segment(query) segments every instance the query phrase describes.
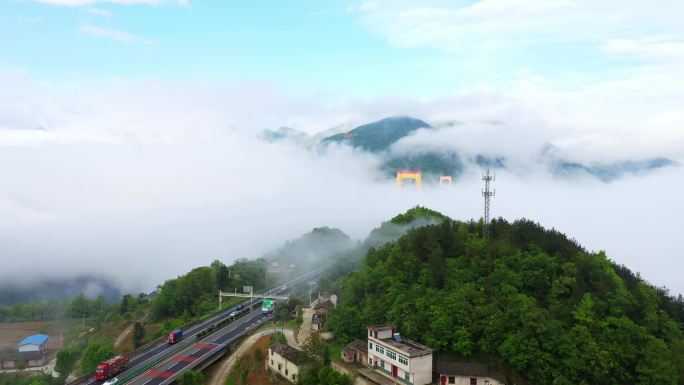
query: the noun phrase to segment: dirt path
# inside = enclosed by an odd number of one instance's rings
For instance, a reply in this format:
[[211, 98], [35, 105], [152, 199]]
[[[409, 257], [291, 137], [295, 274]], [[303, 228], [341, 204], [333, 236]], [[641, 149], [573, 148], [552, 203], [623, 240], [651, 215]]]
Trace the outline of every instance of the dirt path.
[[134, 323], [124, 329], [121, 333], [116, 339], [114, 345], [115, 349], [119, 348], [119, 347], [124, 341], [128, 336], [128, 335], [132, 333], [134, 327]]
[[[238, 358], [242, 356], [259, 338], [265, 335], [273, 334], [281, 331], [279, 328], [273, 328], [260, 331], [252, 335], [239, 345], [238, 349], [233, 352], [229, 357], [223, 360], [220, 367], [212, 373], [212, 374], [207, 380], [206, 385], [223, 385], [225, 384], [230, 373]], [[282, 330], [285, 335], [289, 345], [300, 350], [300, 345], [296, 342], [293, 331], [288, 329]]]
[[306, 340], [310, 337], [311, 333], [311, 322], [313, 311], [311, 308], [302, 308], [302, 315], [303, 321], [298, 333], [297, 340], [300, 344], [304, 344]]

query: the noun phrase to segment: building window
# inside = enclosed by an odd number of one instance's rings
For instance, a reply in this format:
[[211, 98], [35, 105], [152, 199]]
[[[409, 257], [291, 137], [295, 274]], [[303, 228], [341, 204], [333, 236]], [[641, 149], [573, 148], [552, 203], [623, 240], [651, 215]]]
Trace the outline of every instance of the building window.
[[371, 342], [369, 342], [369, 349], [372, 350], [373, 348], [373, 343]]
[[368, 362], [369, 366], [372, 366], [372, 359], [370, 358], [369, 357]]
[[388, 349], [386, 353], [386, 355], [390, 358], [394, 360], [396, 360], [397, 357], [395, 352]]
[[274, 361], [272, 359], [271, 361], [271, 365], [273, 366], [274, 365]]
[[279, 363], [278, 366], [278, 371], [282, 371], [282, 364]]
[[448, 379], [448, 383], [451, 384], [455, 384], [455, 376], [449, 376]]
[[404, 365], [408, 365], [408, 358], [402, 355], [399, 355], [398, 361], [402, 364]]
[[490, 385], [490, 384], [489, 380], [485, 380], [484, 384], [485, 382], [485, 385]]
[[285, 372], [286, 376], [289, 375], [289, 372], [286, 368]]
[[376, 351], [381, 354], [384, 354], [384, 348], [380, 346], [376, 345]]
[[470, 385], [477, 385], [477, 378], [471, 378], [470, 381]]
[[385, 363], [382, 359], [380, 362], [380, 366], [383, 370], [385, 367]]
[[293, 381], [296, 381], [296, 374], [293, 373], [292, 378]]
[[372, 330], [369, 329], [368, 336], [371, 337], [372, 337]]
[[404, 374], [404, 379], [408, 382], [410, 382], [410, 373], [406, 372]]

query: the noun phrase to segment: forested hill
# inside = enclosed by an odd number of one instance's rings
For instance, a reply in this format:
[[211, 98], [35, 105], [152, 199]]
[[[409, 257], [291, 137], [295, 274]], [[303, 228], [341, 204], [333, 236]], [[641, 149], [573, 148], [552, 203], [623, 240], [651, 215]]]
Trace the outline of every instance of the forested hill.
[[682, 336], [684, 301], [670, 297], [664, 289], [656, 289], [623, 266], [617, 266], [602, 253], [589, 253], [573, 240], [554, 230], [547, 230], [526, 219], [510, 223], [500, 219], [493, 221], [489, 240], [482, 239], [480, 223], [466, 223], [445, 219], [439, 223], [412, 229], [396, 241], [369, 251], [359, 270], [346, 276], [341, 282], [343, 289], [340, 303], [330, 317], [330, 326], [342, 341], [363, 337], [367, 324], [394, 323], [403, 335], [427, 345], [435, 350], [438, 357], [486, 361], [502, 370], [508, 376], [509, 384], [684, 384], [684, 343]]

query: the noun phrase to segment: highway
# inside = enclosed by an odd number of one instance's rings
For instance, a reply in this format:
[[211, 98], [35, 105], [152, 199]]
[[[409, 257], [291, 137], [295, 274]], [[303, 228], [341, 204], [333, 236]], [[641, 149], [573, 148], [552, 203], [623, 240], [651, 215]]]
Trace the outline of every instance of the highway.
[[[257, 327], [265, 322], [271, 315], [262, 315], [260, 309], [241, 316], [235, 321], [205, 337], [200, 341], [196, 341], [197, 334], [224, 319], [228, 318], [231, 312], [238, 310], [240, 304], [236, 304], [205, 320], [188, 328], [183, 328], [183, 338], [179, 343], [172, 345], [167, 344], [165, 340], [156, 343], [131, 356], [127, 370], [117, 375], [119, 379], [127, 378], [136, 374], [140, 369], [159, 361], [163, 359], [163, 361], [141, 375], [130, 381], [126, 381], [126, 384], [169, 384], [175, 379], [176, 375], [199, 364], [218, 348], [223, 347], [249, 332], [253, 327]], [[265, 294], [277, 294], [283, 291], [287, 291], [290, 287], [319, 275], [325, 269], [321, 268], [277, 285], [267, 290]], [[68, 385], [101, 385], [105, 380], [97, 380], [92, 372], [89, 376], [73, 381]], [[249, 306], [249, 300], [241, 303]]]
[[236, 322], [205, 339], [193, 343], [179, 352], [174, 354], [150, 370], [125, 384], [138, 385], [160, 385], [169, 384], [185, 371], [199, 364], [217, 350], [231, 343], [243, 335], [267, 322], [273, 315], [263, 315], [260, 310], [256, 310]]

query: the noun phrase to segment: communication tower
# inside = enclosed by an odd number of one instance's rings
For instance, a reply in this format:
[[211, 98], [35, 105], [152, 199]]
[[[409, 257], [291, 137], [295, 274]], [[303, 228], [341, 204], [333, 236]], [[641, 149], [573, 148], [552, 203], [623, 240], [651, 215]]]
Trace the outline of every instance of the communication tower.
[[489, 167], [483, 174], [482, 179], [484, 182], [484, 188], [482, 192], [482, 196], [484, 197], [484, 209], [483, 238], [487, 238], [489, 233], [490, 211], [490, 203], [491, 197], [495, 196], [495, 190], [490, 190], [490, 183], [495, 180], [495, 175], [490, 173]]

